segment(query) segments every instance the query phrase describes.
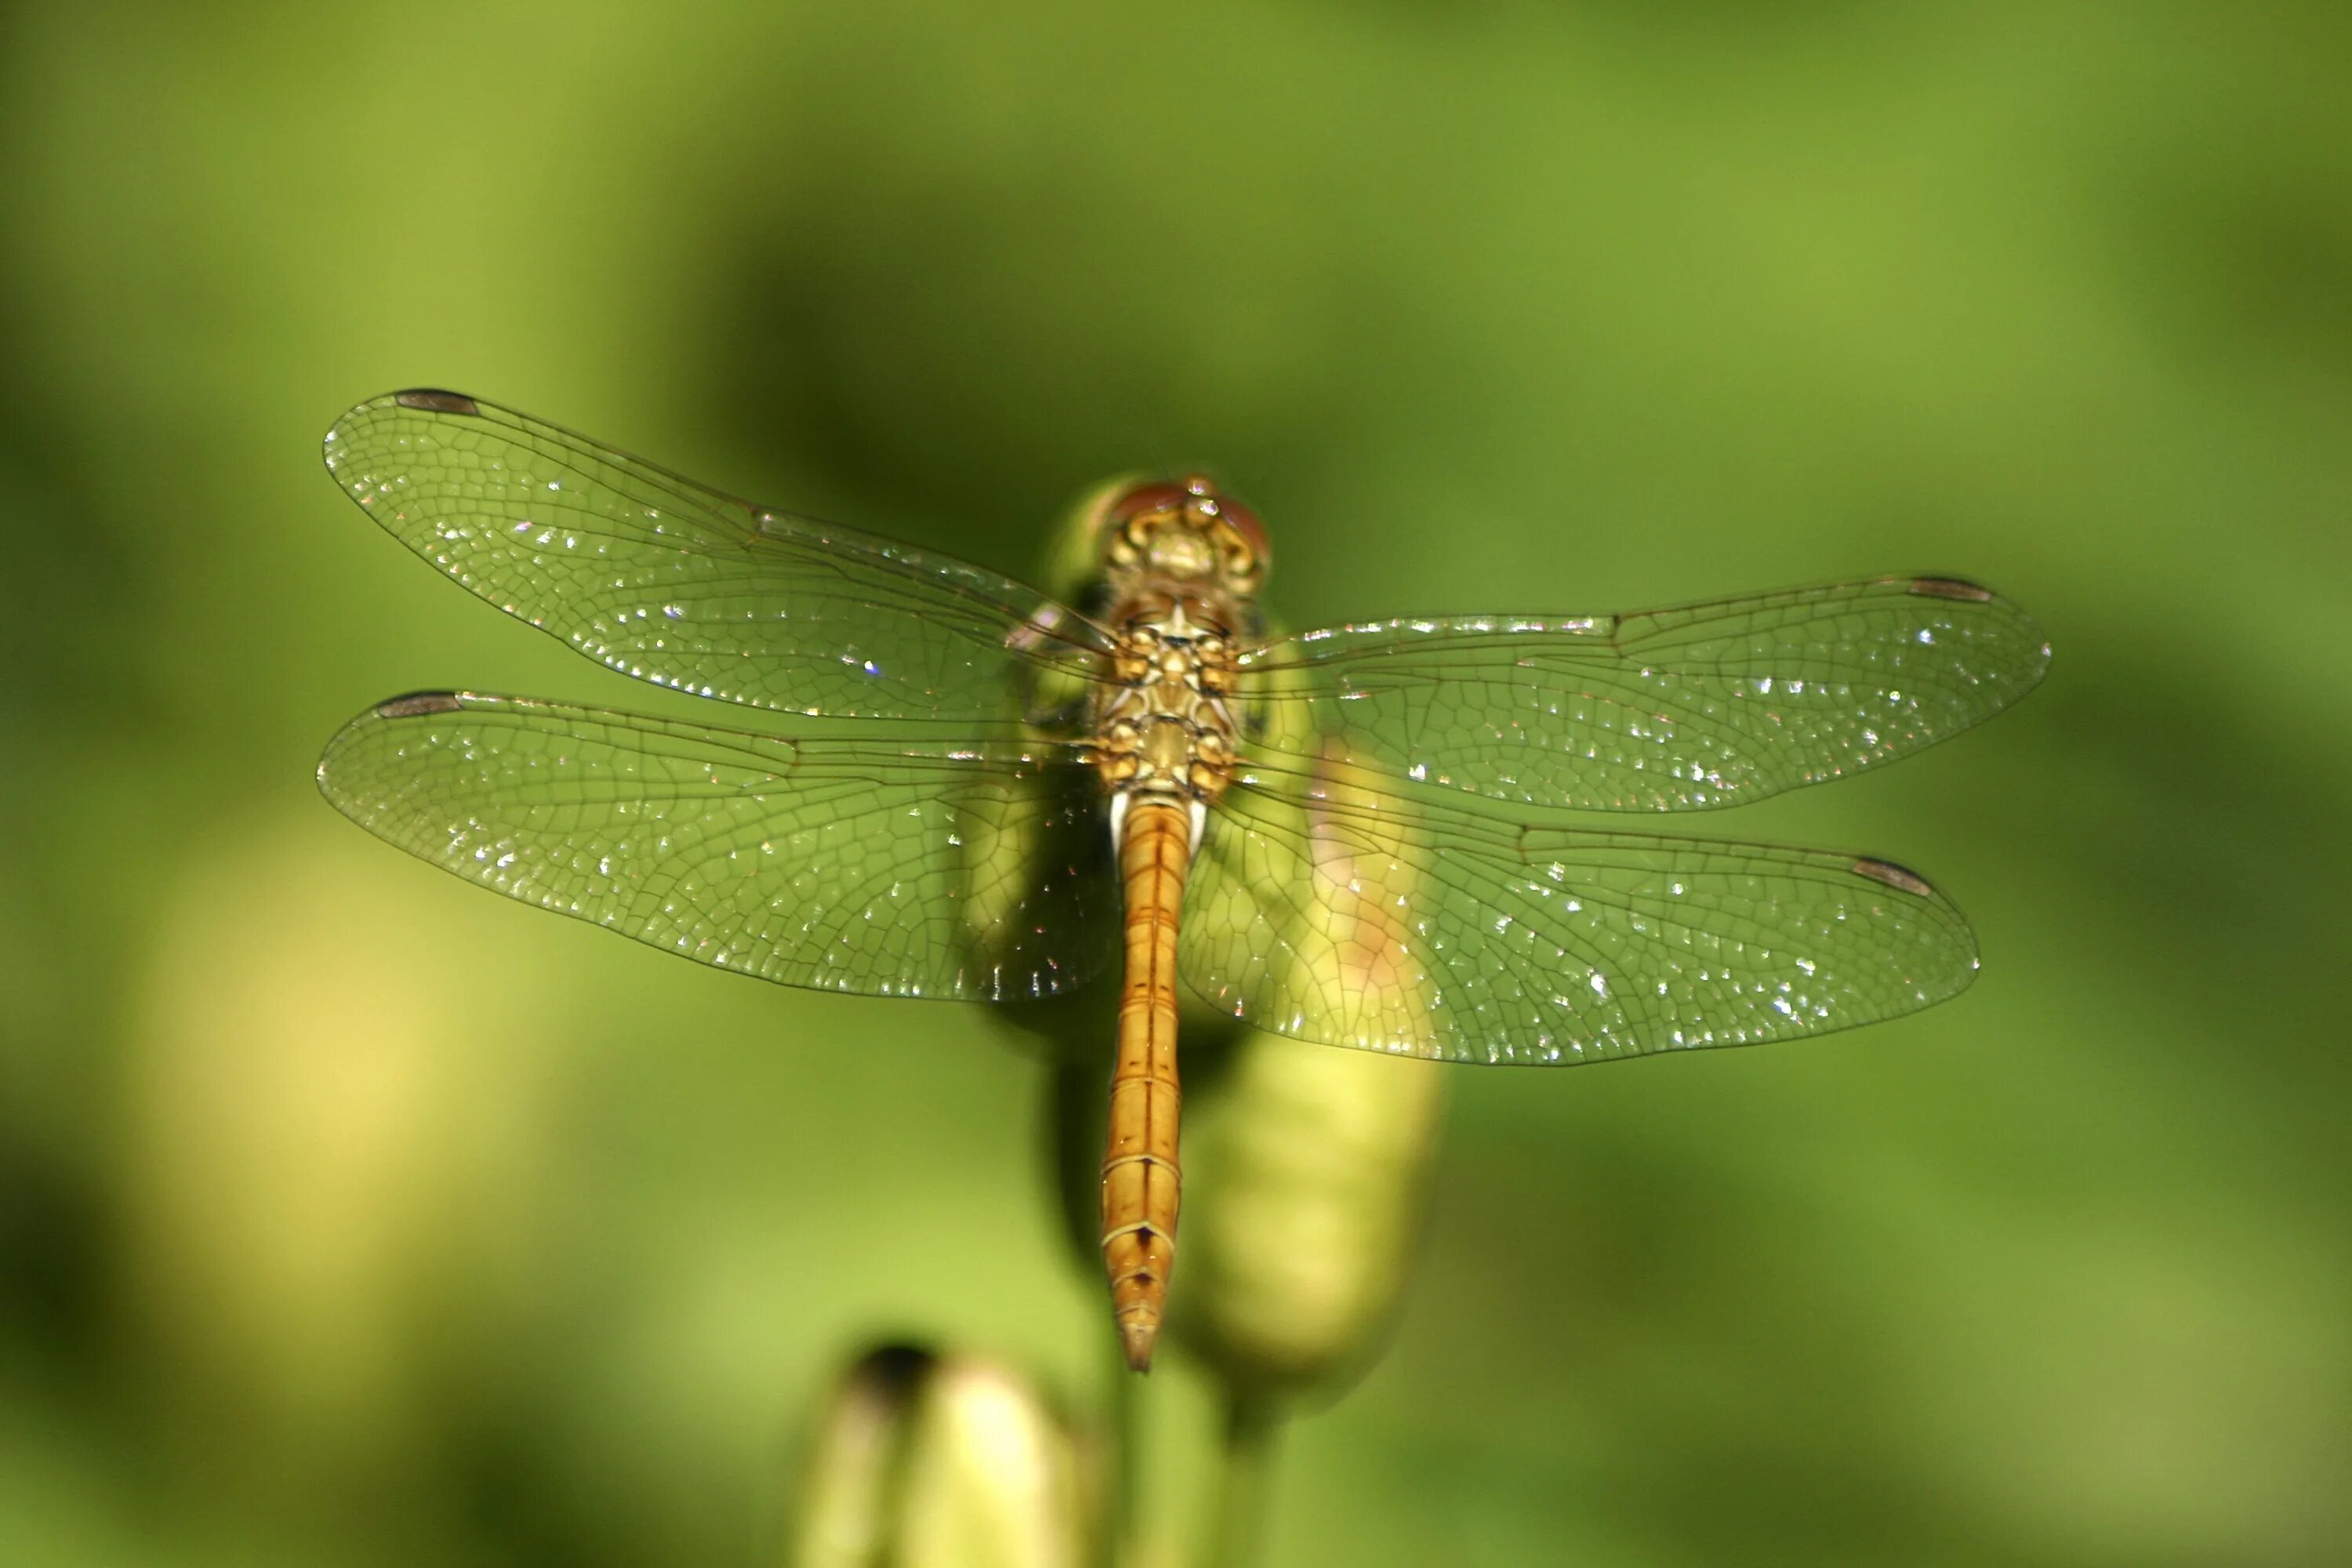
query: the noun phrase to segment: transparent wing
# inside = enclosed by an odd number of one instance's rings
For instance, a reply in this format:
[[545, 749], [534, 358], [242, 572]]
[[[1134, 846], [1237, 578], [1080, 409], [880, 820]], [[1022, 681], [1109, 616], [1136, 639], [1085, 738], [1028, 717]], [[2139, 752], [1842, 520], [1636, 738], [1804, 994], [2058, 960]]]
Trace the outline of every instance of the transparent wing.
[[1261, 747], [1301, 763], [1331, 756], [1396, 777], [1439, 784], [1537, 807], [1622, 810], [1694, 809], [1735, 805], [1906, 755], [1984, 721], [2030, 690], [2045, 672], [2050, 652], [2037, 626], [2012, 603], [1958, 579], [1900, 576], [1625, 615], [1564, 617], [1496, 616], [1387, 621], [1308, 632], [1244, 654], [1248, 698], [1259, 705], [1267, 729]]
[[1001, 720], [1016, 679], [1026, 673], [1090, 674], [1107, 643], [1099, 628], [1024, 584], [977, 566], [871, 535], [758, 507], [522, 414], [449, 392], [415, 391], [383, 395], [352, 409], [324, 437], [325, 461], [340, 485], [396, 538], [470, 590], [611, 668], [658, 684], [758, 707], [833, 716]]
[[1556, 1064], [1817, 1034], [1906, 1014], [1958, 994], [1976, 971], [1974, 938], [1958, 909], [1917, 876], [1886, 861], [1822, 851], [1494, 822], [1473, 811], [1391, 793], [1332, 769], [1298, 776], [1255, 769], [1223, 795], [1192, 878], [1180, 930], [1180, 970], [1194, 991], [1256, 1026], [1306, 1039], [1448, 1060]]
[[354, 720], [331, 741], [319, 765], [320, 787], [335, 806], [377, 836], [467, 879], [708, 963], [782, 983], [859, 994], [994, 1000], [1054, 994], [1082, 983], [1110, 961], [1118, 937], [1118, 897], [1102, 818], [1075, 752], [1053, 744], [988, 747], [885, 738], [784, 739], [518, 698], [436, 692], [388, 701]]

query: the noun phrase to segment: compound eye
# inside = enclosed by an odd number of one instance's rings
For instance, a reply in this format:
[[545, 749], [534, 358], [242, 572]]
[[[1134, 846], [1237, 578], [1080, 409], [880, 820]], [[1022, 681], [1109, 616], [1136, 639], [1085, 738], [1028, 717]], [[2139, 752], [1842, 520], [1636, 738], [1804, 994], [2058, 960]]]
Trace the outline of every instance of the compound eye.
[[1262, 573], [1270, 568], [1272, 552], [1271, 544], [1262, 521], [1251, 509], [1230, 498], [1220, 496], [1218, 500], [1219, 514], [1230, 523], [1252, 552], [1252, 564]]
[[1126, 492], [1109, 508], [1106, 521], [1109, 526], [1116, 527], [1140, 516], [1181, 506], [1191, 494], [1183, 484], [1171, 481], [1157, 481], [1139, 485]]

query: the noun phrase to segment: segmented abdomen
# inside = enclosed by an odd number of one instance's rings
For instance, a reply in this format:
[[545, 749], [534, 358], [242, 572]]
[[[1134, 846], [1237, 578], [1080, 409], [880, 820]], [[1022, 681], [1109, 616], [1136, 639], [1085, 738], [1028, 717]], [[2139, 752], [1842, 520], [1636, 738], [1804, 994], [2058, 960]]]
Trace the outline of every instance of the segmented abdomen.
[[1107, 1152], [1102, 1170], [1103, 1249], [1117, 1323], [1129, 1363], [1137, 1371], [1148, 1369], [1160, 1323], [1172, 1265], [1180, 1197], [1176, 959], [1179, 914], [1191, 855], [1190, 817], [1184, 806], [1166, 801], [1137, 801], [1127, 814], [1120, 854], [1125, 899], [1125, 974], [1119, 1011], [1118, 1056], [1111, 1086]]

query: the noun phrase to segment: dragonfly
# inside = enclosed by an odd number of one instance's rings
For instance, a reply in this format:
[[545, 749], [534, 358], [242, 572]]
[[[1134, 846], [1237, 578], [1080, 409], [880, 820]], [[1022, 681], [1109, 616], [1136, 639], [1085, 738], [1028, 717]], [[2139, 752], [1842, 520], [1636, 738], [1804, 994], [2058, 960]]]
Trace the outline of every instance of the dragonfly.
[[1180, 1209], [1178, 987], [1251, 1026], [1309, 1041], [1455, 1062], [1559, 1065], [1806, 1037], [1909, 1014], [1962, 991], [1979, 963], [1972, 930], [1951, 900], [1917, 873], [1877, 856], [1654, 834], [1625, 819], [1728, 807], [1889, 763], [1985, 721], [2034, 687], [2051, 653], [2033, 620], [1993, 592], [1955, 576], [1885, 576], [1626, 614], [1418, 616], [1280, 633], [1260, 606], [1273, 550], [1256, 514], [1202, 475], [1113, 481], [1080, 510], [1076, 589], [1061, 598], [954, 556], [745, 500], [533, 417], [456, 392], [410, 389], [360, 404], [327, 433], [325, 462], [341, 488], [402, 543], [472, 593], [624, 675], [741, 711], [728, 724], [466, 691], [420, 692], [377, 703], [333, 736], [317, 769], [326, 798], [369, 832], [468, 880], [721, 969], [840, 994], [985, 1002], [1054, 997], [1117, 973], [1118, 1006], [1101, 1191], [1101, 1252], [1126, 1361], [1148, 1370], [1167, 1302]]

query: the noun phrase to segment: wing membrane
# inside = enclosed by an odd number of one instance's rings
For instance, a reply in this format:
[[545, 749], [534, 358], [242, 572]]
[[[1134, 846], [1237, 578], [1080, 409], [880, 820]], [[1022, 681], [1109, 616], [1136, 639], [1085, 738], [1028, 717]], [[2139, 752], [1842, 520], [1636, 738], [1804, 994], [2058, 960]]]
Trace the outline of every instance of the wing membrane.
[[983, 568], [869, 534], [758, 507], [528, 416], [453, 393], [408, 391], [356, 406], [325, 437], [326, 462], [341, 486], [397, 539], [476, 594], [612, 668], [655, 683], [762, 708], [834, 716], [1002, 720], [1022, 667], [1086, 672], [1106, 645], [1099, 629], [1030, 588]]
[[1977, 966], [1973, 938], [1960, 911], [1920, 878], [1887, 862], [1822, 851], [1506, 823], [1349, 780], [1344, 770], [1288, 776], [1257, 769], [1226, 792], [1192, 878], [1180, 930], [1180, 968], [1193, 990], [1259, 1027], [1321, 1042], [1452, 1060], [1557, 1064], [1817, 1034], [1898, 1016], [1947, 998], [1967, 986]]
[[1366, 623], [1288, 637], [1244, 654], [1251, 698], [1266, 716], [1264, 748], [1303, 763], [1325, 758], [1537, 807], [1617, 810], [1696, 809], [1735, 805], [1900, 757], [1985, 721], [2039, 682], [2050, 656], [2039, 627], [2018, 607], [1976, 585], [1947, 578], [1883, 578], [1627, 615], [1560, 617], [1493, 616]]
[[352, 721], [329, 744], [318, 773], [328, 799], [363, 827], [430, 862], [509, 896], [597, 923], [667, 951], [782, 983], [852, 993], [992, 1000], [1055, 994], [1082, 983], [1110, 961], [1120, 928], [1106, 832], [1074, 751], [1053, 744], [981, 746], [884, 737], [786, 739], [517, 698], [438, 693], [389, 701]]

